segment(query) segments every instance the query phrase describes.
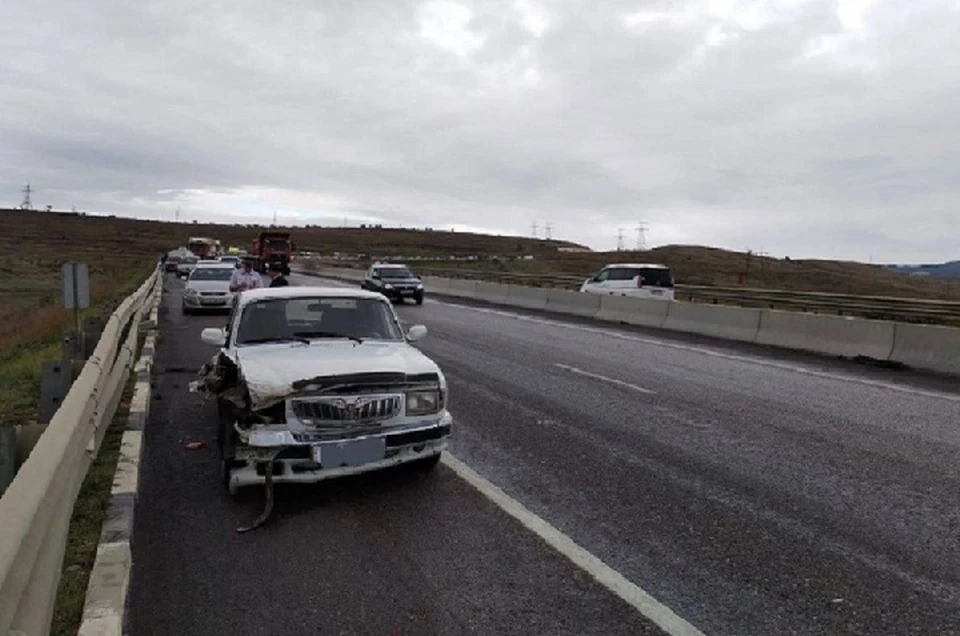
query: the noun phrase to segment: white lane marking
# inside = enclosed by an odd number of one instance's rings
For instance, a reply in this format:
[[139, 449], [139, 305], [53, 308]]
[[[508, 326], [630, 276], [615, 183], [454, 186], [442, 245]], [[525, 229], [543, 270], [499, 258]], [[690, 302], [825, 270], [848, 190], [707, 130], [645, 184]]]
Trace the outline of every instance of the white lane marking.
[[538, 516], [448, 452], [441, 457], [443, 463], [492, 502], [589, 575], [605, 588], [630, 605], [671, 636], [705, 636], [703, 633], [594, 555], [576, 543], [569, 537]]
[[564, 364], [554, 363], [557, 367], [573, 373], [599, 380], [647, 394], [655, 394], [655, 391], [630, 383], [603, 375], [597, 374]]
[[924, 397], [939, 399], [960, 403], [960, 395], [915, 388], [884, 381], [862, 378], [813, 369], [788, 363], [728, 353], [700, 347], [617, 332], [614, 326], [606, 327], [593, 327], [521, 314], [515, 312], [483, 307], [478, 307], [427, 298], [424, 302], [438, 304], [471, 312], [479, 312], [513, 318], [518, 320], [612, 337], [624, 340], [695, 353], [733, 361], [750, 363], [762, 366], [825, 379], [837, 380]]

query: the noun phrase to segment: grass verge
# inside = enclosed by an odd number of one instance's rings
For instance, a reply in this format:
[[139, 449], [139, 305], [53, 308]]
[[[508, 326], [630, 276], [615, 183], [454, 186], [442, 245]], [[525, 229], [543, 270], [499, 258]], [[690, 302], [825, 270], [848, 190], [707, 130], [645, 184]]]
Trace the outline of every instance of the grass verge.
[[[51, 628], [50, 636], [76, 636], [82, 619], [86, 592], [90, 574], [96, 559], [101, 530], [106, 518], [123, 434], [137, 377], [131, 372], [116, 412], [106, 432], [96, 459], [91, 466], [79, 492], [71, 519]], [[141, 335], [137, 349], [138, 353], [145, 339]]]

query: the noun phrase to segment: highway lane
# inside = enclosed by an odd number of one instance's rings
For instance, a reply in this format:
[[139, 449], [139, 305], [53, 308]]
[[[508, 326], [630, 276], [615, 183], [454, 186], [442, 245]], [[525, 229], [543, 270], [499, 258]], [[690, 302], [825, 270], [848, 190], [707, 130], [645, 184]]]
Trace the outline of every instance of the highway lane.
[[[960, 395], [917, 387], [911, 377], [771, 356], [764, 358], [738, 354], [735, 348], [681, 345], [625, 329], [584, 327], [430, 300], [424, 305], [397, 308], [405, 322], [426, 324], [431, 334], [419, 346], [440, 363], [451, 382], [451, 406], [460, 422], [453, 448], [455, 455], [708, 634], [960, 634]], [[296, 285], [317, 280], [293, 276]]]
[[[643, 617], [549, 547], [442, 464], [429, 477], [400, 470], [313, 488], [279, 488], [275, 517], [267, 527], [239, 536], [235, 526], [259, 513], [259, 496], [244, 504], [233, 503], [218, 482], [215, 455], [215, 407], [188, 393], [188, 382], [215, 350], [198, 342], [201, 328], [223, 324], [224, 317], [181, 316], [179, 304], [182, 283], [168, 278], [162, 310], [154, 395], [145, 441], [133, 544], [133, 571], [130, 595], [129, 628], [136, 636], [201, 634], [208, 636], [299, 634], [376, 635], [533, 634], [606, 635], [661, 634]], [[203, 440], [205, 449], [189, 451], [185, 444]]]

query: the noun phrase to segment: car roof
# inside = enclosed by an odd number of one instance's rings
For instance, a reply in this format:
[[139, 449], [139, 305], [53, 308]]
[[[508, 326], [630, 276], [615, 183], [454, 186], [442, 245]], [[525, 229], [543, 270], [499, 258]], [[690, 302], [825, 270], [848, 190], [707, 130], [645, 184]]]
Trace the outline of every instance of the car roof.
[[621, 263], [617, 264], [611, 264], [605, 265], [603, 269], [614, 268], [637, 268], [660, 269], [669, 269], [668, 265], [658, 264], [648, 264], [626, 263]]
[[320, 296], [342, 298], [374, 299], [384, 302], [388, 302], [382, 294], [366, 290], [331, 286], [286, 286], [270, 288], [258, 288], [241, 292], [238, 303], [242, 306], [262, 300], [279, 299], [289, 299]]

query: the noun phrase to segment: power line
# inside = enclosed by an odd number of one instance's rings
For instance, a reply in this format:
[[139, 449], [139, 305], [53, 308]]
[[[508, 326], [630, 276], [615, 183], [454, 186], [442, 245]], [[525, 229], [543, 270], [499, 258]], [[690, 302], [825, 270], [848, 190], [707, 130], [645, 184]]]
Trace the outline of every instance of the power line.
[[618, 228], [618, 234], [617, 251], [624, 251], [624, 231], [622, 228]]
[[548, 223], [546, 224], [545, 233], [545, 237], [548, 241], [552, 239], [552, 223]]
[[531, 229], [532, 235], [535, 239], [538, 235], [538, 225], [536, 221], [535, 221], [531, 224]]

